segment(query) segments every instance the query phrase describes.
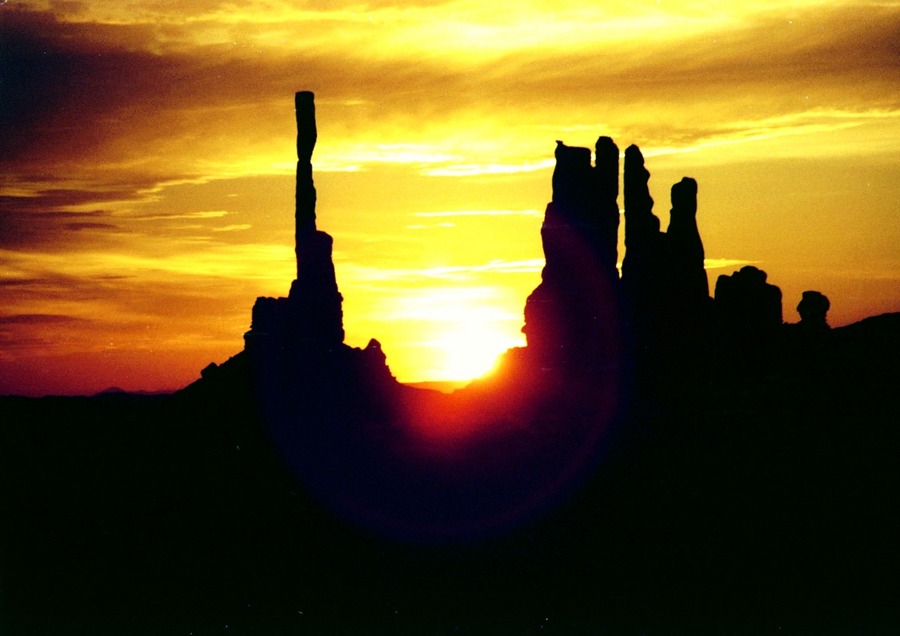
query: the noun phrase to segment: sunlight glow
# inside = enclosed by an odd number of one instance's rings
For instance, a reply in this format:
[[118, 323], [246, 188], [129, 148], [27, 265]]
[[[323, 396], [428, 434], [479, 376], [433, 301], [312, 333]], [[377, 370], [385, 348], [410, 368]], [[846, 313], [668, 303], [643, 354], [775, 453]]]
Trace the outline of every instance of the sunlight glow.
[[439, 367], [430, 371], [429, 376], [436, 379], [449, 380], [469, 380], [484, 376], [494, 368], [500, 355], [511, 347], [524, 345], [524, 338], [513, 338], [497, 326], [489, 323], [461, 322], [451, 329], [441, 332], [437, 339], [429, 343], [439, 351], [440, 357]]
[[524, 345], [524, 338], [519, 331], [521, 313], [508, 312], [494, 290], [487, 287], [469, 288], [423, 288], [416, 295], [395, 299], [397, 307], [391, 317], [395, 321], [404, 321], [420, 335], [416, 339], [419, 350], [420, 378], [431, 380], [469, 380], [482, 376], [493, 368], [498, 356], [511, 347]]

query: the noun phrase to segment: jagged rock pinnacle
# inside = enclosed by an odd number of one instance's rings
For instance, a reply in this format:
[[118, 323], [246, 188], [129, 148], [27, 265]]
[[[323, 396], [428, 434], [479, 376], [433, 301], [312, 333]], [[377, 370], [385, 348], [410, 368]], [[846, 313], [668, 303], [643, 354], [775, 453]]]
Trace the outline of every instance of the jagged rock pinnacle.
[[317, 132], [315, 116], [314, 94], [308, 90], [295, 93], [295, 109], [297, 129], [297, 157], [295, 203], [295, 249], [297, 254], [298, 278], [300, 274], [301, 246], [309, 235], [316, 231], [316, 205], [317, 197], [313, 180], [311, 159], [317, 139]]

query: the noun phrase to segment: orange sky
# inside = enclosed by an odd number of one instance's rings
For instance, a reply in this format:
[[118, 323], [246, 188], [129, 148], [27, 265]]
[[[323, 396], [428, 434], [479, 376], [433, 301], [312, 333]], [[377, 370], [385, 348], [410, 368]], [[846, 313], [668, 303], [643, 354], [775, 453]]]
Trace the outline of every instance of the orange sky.
[[657, 215], [667, 222], [668, 187], [686, 174], [700, 181], [699, 220], [711, 279], [751, 262], [783, 289], [785, 319], [792, 322], [802, 290], [819, 289], [832, 299], [832, 325], [900, 308], [900, 48], [900, 5], [895, 1], [615, 2], [428, 0], [406, 3], [159, 0], [100, 2], [26, 0], [0, 5], [0, 394], [90, 393], [115, 384], [127, 389], [175, 389], [192, 381], [209, 361], [221, 362], [240, 350], [255, 297], [286, 295], [293, 275], [294, 90], [316, 91], [319, 138], [314, 160], [320, 228], [332, 234], [348, 344], [363, 347], [371, 336], [381, 340], [393, 372], [403, 381], [452, 378], [472, 373], [506, 347], [520, 344], [523, 302], [539, 280], [542, 257], [539, 229], [550, 186], [554, 140], [589, 147], [600, 133], [613, 136], [621, 148], [637, 142], [647, 158]]

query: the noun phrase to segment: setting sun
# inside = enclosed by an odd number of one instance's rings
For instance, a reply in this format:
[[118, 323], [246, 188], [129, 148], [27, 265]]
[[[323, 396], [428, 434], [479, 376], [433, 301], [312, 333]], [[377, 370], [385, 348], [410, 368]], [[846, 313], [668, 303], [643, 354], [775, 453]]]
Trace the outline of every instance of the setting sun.
[[496, 364], [499, 355], [511, 347], [524, 345], [524, 337], [520, 340], [512, 338], [499, 328], [489, 324], [462, 321], [449, 330], [442, 333], [431, 344], [436, 349], [437, 367], [432, 371], [433, 377], [444, 380], [467, 380], [479, 378], [491, 371]]
[[[525, 345], [525, 340], [515, 327], [522, 322], [521, 312], [506, 312], [501, 291], [491, 287], [449, 287], [445, 288], [423, 288], [412, 294], [405, 294], [395, 299], [396, 307], [390, 314], [395, 330], [405, 330], [418, 366], [412, 376], [403, 363], [399, 364], [398, 378], [402, 381], [462, 381], [478, 378], [491, 370], [500, 354], [512, 347]], [[405, 352], [399, 351], [399, 358], [403, 360]]]

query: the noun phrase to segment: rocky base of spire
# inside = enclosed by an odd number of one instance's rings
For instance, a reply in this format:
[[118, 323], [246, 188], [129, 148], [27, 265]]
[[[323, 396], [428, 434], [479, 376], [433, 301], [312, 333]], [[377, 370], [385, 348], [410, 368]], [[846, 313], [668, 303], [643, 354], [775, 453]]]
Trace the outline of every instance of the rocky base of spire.
[[332, 237], [325, 232], [315, 231], [306, 237], [301, 249], [302, 259], [301, 275], [293, 281], [288, 298], [259, 297], [253, 308], [251, 329], [245, 335], [246, 349], [251, 350], [265, 342], [270, 348], [308, 350], [314, 349], [329, 350], [343, 344], [344, 334], [342, 323], [342, 298], [337, 286], [332, 259]]

